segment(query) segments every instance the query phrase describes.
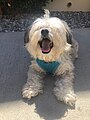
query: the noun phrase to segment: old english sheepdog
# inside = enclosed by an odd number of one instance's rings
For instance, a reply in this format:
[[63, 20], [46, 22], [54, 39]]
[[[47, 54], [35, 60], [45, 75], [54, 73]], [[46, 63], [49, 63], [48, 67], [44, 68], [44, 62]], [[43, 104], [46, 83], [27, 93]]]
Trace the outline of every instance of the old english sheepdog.
[[78, 42], [75, 41], [73, 37], [69, 27], [68, 27], [67, 23], [60, 19], [56, 17], [50, 17], [50, 12], [47, 10], [45, 10], [45, 12], [44, 16], [35, 20], [30, 27], [28, 27], [25, 33], [25, 37], [24, 41], [26, 48], [30, 54], [33, 58], [33, 59], [28, 71], [28, 76], [27, 81], [22, 90], [22, 96], [25, 98], [32, 99], [30, 98], [36, 96], [40, 93], [43, 93], [43, 78], [46, 74], [50, 74], [54, 76], [55, 76], [56, 80], [55, 82], [55, 86], [53, 90], [54, 95], [56, 96], [58, 100], [63, 101], [68, 105], [73, 106], [75, 106], [76, 98], [73, 87], [74, 73], [74, 65], [73, 63], [76, 57], [77, 59], [78, 55]]

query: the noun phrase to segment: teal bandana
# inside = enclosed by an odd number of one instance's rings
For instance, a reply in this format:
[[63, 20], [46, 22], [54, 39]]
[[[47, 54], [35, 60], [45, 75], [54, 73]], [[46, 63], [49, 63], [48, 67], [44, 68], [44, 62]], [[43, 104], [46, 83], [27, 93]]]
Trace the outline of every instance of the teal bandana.
[[36, 61], [39, 66], [44, 70], [47, 72], [45, 73], [53, 74], [56, 70], [60, 64], [60, 62], [56, 61], [50, 62], [46, 62], [43, 60], [41, 60], [37, 58]]

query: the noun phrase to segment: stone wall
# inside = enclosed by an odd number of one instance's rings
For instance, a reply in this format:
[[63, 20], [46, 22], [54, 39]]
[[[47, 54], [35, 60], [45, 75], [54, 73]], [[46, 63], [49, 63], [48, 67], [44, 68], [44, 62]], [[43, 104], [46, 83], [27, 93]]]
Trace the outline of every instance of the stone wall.
[[49, 4], [46, 5], [46, 8], [52, 11], [90, 11], [90, 0], [49, 0]]

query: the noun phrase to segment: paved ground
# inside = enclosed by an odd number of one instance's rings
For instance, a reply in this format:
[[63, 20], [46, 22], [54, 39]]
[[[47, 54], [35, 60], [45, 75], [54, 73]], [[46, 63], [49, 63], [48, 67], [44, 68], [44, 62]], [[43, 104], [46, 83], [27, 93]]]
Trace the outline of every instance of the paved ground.
[[76, 66], [75, 73], [76, 71], [75, 78], [76, 76], [75, 83], [75, 91], [77, 95], [77, 100], [76, 107], [75, 109], [71, 109], [67, 106], [57, 100], [52, 93], [52, 91], [54, 80], [49, 76], [45, 79], [45, 83], [44, 94], [34, 98], [31, 101], [23, 100], [21, 94], [21, 90], [23, 85], [25, 84], [27, 76], [28, 65], [30, 64], [30, 59], [29, 55], [23, 45], [23, 37], [24, 33], [0, 33], [0, 120], [90, 120], [90, 29], [73, 29], [75, 38], [79, 41], [80, 47], [79, 54], [79, 58], [76, 62]]

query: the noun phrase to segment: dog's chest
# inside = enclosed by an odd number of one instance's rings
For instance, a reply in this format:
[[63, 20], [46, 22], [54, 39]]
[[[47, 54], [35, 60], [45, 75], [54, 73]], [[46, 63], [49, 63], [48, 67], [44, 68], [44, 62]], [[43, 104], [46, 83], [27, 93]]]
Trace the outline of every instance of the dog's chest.
[[57, 61], [50, 62], [46, 62], [42, 60], [36, 59], [37, 64], [47, 73], [50, 74], [54, 74], [58, 67], [61, 63]]

